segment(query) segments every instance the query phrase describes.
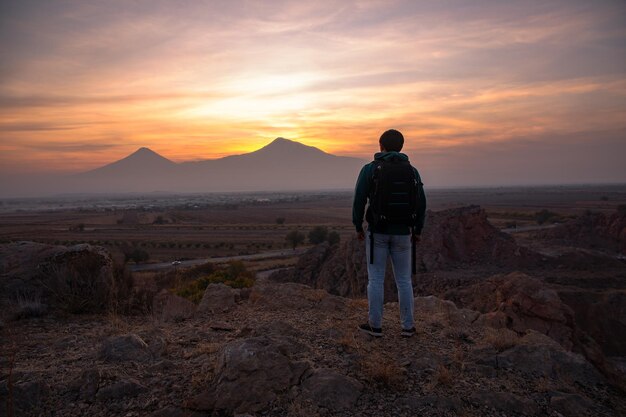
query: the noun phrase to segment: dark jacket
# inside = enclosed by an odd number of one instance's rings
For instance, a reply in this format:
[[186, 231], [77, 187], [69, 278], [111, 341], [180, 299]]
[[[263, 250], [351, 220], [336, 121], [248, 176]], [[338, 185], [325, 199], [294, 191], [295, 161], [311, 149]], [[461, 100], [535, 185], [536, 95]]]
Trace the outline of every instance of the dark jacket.
[[[369, 196], [372, 183], [373, 170], [375, 166], [373, 161], [362, 168], [357, 180], [353, 202], [352, 216], [352, 220], [358, 232], [363, 231], [362, 225], [364, 218], [366, 204]], [[400, 235], [407, 235], [411, 233], [409, 226], [401, 224], [389, 224], [384, 226], [379, 226], [372, 231], [376, 233]], [[418, 198], [418, 205], [419, 209], [418, 214], [414, 228], [416, 234], [420, 234], [424, 225], [426, 205], [426, 199], [422, 189]], [[380, 152], [375, 154], [374, 160], [383, 160], [396, 156], [408, 161], [408, 156], [402, 153], [396, 152]], [[413, 167], [417, 180], [421, 182], [421, 179], [418, 170]]]

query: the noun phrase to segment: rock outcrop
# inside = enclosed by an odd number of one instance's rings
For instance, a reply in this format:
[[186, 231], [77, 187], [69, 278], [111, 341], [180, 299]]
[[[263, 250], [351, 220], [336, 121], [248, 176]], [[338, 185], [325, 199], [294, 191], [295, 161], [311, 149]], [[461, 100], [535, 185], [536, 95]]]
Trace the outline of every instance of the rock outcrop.
[[505, 327], [519, 333], [532, 329], [547, 335], [569, 350], [575, 345], [573, 340], [575, 329], [574, 313], [567, 305], [563, 303], [556, 292], [548, 287], [541, 281], [519, 272], [506, 275], [499, 275], [491, 277], [468, 287], [448, 291], [445, 298], [452, 300], [465, 307], [484, 313], [481, 319], [484, 323], [492, 327]]
[[120, 293], [128, 290], [131, 282], [117, 282], [115, 274], [114, 265], [110, 254], [102, 247], [81, 244], [69, 247], [49, 245], [31, 242], [18, 242], [0, 246], [0, 293], [2, 297], [0, 305], [10, 305], [17, 300], [36, 301], [45, 305], [71, 312], [96, 312], [104, 310]]
[[294, 360], [297, 352], [302, 352], [302, 346], [293, 339], [263, 336], [234, 341], [226, 345], [220, 353], [215, 377], [204, 392], [198, 395], [187, 403], [188, 408], [208, 411], [225, 412], [229, 414], [253, 413], [264, 409], [281, 394], [286, 392], [293, 386], [299, 384], [300, 379], [309, 366], [307, 362]]
[[589, 212], [577, 218], [557, 226], [553, 228], [540, 231], [533, 234], [534, 237], [543, 239], [554, 240], [577, 247], [581, 247], [607, 250], [613, 252], [618, 252], [626, 256], [626, 211], [617, 211], [610, 214]]
[[[477, 206], [471, 206], [428, 213], [426, 225], [416, 252], [416, 262], [421, 271], [430, 271], [470, 264], [484, 264], [516, 267], [521, 265], [530, 266], [538, 262], [540, 256], [523, 247], [518, 246], [510, 236], [501, 232], [488, 222], [485, 211]], [[352, 237], [338, 246], [331, 246], [327, 243], [316, 246], [302, 255], [296, 267], [290, 271], [280, 271], [272, 275], [271, 279], [277, 281], [292, 281], [323, 289], [333, 294], [348, 297], [359, 297], [366, 294], [367, 280], [367, 268], [364, 243]], [[388, 264], [385, 286], [385, 301], [398, 300], [390, 265]]]
[[213, 284], [208, 285], [198, 306], [197, 311], [200, 312], [208, 312], [212, 313], [219, 312], [226, 312], [236, 306], [236, 301], [239, 296], [239, 291], [221, 283]]

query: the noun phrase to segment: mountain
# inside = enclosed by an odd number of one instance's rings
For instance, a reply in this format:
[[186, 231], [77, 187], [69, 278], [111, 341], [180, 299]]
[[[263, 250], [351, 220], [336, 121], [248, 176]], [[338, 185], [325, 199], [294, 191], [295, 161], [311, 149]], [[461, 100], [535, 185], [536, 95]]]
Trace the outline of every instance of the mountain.
[[94, 177], [111, 175], [112, 176], [122, 176], [124, 177], [136, 175], [148, 175], [162, 172], [162, 170], [169, 171], [175, 169], [177, 164], [162, 156], [148, 148], [142, 147], [127, 157], [91, 171], [81, 174], [82, 177]]
[[148, 192], [157, 191], [190, 192], [265, 191], [287, 191], [304, 190], [347, 189], [353, 187], [360, 169], [366, 161], [355, 158], [332, 155], [317, 148], [282, 138], [278, 138], [267, 145], [253, 152], [210, 160], [176, 163], [147, 148], [141, 148], [132, 154], [120, 160], [90, 171], [73, 176], [71, 188], [73, 192]]

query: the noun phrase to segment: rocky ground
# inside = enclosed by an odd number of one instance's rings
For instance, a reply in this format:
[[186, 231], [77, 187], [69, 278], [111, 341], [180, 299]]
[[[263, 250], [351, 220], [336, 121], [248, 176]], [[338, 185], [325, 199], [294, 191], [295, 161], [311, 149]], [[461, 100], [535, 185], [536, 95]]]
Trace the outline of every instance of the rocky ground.
[[583, 356], [569, 352], [544, 334], [531, 330], [521, 333], [486, 327], [479, 312], [457, 309], [454, 304], [434, 297], [416, 297], [418, 336], [408, 339], [400, 338], [398, 304], [386, 303], [383, 339], [360, 334], [355, 328], [367, 315], [366, 301], [342, 298], [298, 284], [259, 281], [245, 299], [221, 287], [209, 287], [200, 308], [191, 314], [171, 302], [151, 316], [122, 317], [114, 315], [47, 317], [4, 323], [2, 330], [2, 370], [0, 415], [11, 415], [66, 416], [198, 416], [246, 414], [276, 416], [417, 416], [500, 416], [504, 415], [595, 416], [626, 414], [626, 400]]
[[[623, 259], [608, 256], [606, 250], [623, 248], [623, 214], [605, 219], [594, 217], [543, 235], [525, 237], [538, 245], [525, 245], [492, 227], [478, 206], [431, 213], [418, 253], [420, 272], [416, 278], [416, 338], [400, 338], [399, 315], [392, 278], [386, 284], [384, 337], [377, 339], [359, 333], [356, 326], [367, 319], [366, 271], [362, 243], [350, 239], [337, 246], [323, 244], [307, 252], [294, 269], [259, 275], [253, 288], [235, 290], [220, 284], [210, 284], [198, 305], [155, 287], [149, 297], [128, 286], [131, 281], [104, 250], [86, 245], [63, 247], [22, 242], [0, 246], [0, 416], [363, 416], [626, 416], [624, 344], [626, 293]], [[571, 248], [552, 257], [541, 251], [555, 239]], [[594, 246], [574, 244], [591, 233]]]

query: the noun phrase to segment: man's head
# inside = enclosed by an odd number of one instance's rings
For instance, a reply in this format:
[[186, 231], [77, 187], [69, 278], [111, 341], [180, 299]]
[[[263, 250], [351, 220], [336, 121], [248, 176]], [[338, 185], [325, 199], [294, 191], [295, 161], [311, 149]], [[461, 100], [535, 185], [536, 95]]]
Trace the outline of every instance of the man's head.
[[404, 138], [402, 134], [398, 131], [394, 129], [391, 129], [384, 132], [381, 136], [379, 140], [381, 151], [385, 151], [389, 152], [393, 151], [400, 152], [403, 146], [404, 142]]

